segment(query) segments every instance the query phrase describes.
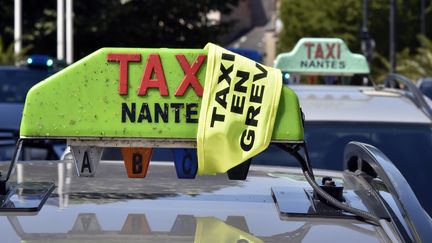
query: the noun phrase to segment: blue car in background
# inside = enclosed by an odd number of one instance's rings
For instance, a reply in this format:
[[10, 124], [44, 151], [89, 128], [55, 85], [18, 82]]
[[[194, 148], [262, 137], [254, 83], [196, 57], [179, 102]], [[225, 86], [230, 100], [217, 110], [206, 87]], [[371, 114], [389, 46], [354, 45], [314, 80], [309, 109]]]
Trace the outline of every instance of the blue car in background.
[[[26, 66], [0, 66], [0, 161], [9, 161], [13, 157], [13, 153], [15, 148], [15, 144], [19, 136], [19, 130], [25, 99], [28, 91], [33, 86], [61, 69], [55, 65], [54, 60], [46, 56], [40, 55], [28, 57]], [[41, 141], [31, 145], [29, 149], [23, 152], [25, 159], [58, 159], [66, 146], [62, 143], [56, 143], [54, 144], [49, 141]]]
[[432, 100], [432, 77], [425, 77], [427, 78], [423, 78], [417, 81], [417, 86], [422, 93], [427, 97]]

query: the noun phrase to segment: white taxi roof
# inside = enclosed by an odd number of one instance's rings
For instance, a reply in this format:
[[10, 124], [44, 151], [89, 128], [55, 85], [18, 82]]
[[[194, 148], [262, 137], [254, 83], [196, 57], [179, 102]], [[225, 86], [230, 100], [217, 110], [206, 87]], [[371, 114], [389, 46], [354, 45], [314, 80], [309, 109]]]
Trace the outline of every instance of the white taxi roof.
[[397, 123], [408, 123], [431, 124], [431, 120], [407, 97], [396, 91], [392, 93], [390, 89], [377, 90], [373, 87], [347, 86], [303, 85], [292, 85], [291, 87], [297, 94], [299, 98], [301, 107], [305, 115], [306, 121], [313, 121], [368, 122]]

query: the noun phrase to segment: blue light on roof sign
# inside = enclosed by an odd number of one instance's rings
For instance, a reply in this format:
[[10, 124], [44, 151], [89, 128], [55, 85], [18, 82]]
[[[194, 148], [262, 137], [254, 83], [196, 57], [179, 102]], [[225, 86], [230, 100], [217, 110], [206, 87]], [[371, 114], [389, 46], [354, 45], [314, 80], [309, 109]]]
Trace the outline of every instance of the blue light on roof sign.
[[46, 62], [46, 64], [49, 68], [50, 67], [53, 65], [53, 60], [52, 59], [48, 59]]
[[52, 67], [54, 63], [54, 60], [48, 56], [46, 55], [33, 55], [27, 58], [27, 62], [28, 66], [33, 67], [39, 67], [43, 68]]

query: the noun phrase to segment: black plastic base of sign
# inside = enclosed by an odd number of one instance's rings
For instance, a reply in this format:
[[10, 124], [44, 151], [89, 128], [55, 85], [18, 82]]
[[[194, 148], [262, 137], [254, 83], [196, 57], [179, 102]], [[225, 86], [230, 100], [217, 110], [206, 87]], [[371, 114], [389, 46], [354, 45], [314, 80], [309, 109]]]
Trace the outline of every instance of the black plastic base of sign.
[[249, 159], [244, 162], [230, 169], [227, 173], [230, 180], [246, 180], [251, 162], [252, 159]]

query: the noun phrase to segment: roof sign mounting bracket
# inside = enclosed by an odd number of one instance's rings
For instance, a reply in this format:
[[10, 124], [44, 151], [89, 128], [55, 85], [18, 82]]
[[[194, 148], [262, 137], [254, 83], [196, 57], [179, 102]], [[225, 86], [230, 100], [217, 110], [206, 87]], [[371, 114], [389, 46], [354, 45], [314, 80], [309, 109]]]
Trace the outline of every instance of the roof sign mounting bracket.
[[0, 173], [0, 212], [38, 212], [49, 197], [55, 188], [55, 182], [31, 182], [13, 183], [9, 181], [11, 175], [20, 155], [22, 144], [23, 146], [23, 140], [19, 139], [17, 143], [15, 153], [10, 164], [6, 175]]

